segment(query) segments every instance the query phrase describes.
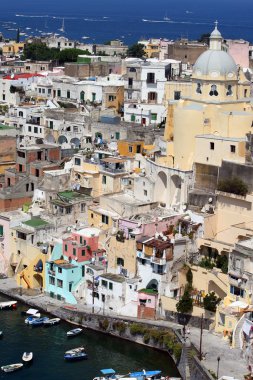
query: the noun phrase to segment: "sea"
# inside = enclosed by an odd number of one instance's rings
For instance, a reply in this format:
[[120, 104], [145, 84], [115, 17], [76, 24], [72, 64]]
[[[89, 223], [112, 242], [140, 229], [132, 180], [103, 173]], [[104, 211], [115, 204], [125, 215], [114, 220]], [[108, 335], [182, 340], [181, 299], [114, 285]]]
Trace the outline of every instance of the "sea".
[[253, 0], [247, 0], [138, 0], [35, 0], [0, 0], [0, 30], [6, 38], [16, 38], [17, 28], [21, 30], [21, 40], [31, 36], [46, 35], [50, 33], [57, 33], [66, 37], [88, 43], [104, 43], [113, 39], [120, 39], [126, 44], [132, 44], [143, 38], [165, 38], [174, 40], [179, 38], [198, 39], [202, 34], [212, 32], [214, 25], [214, 21], [218, 19], [218, 27], [225, 39], [244, 39], [253, 43]]
[[[32, 365], [23, 367], [21, 370], [11, 373], [5, 373], [0, 370], [0, 379], [25, 380], [91, 380], [100, 374], [100, 369], [107, 368], [112, 368], [122, 375], [130, 372], [144, 369], [149, 370], [154, 370], [158, 369], [162, 371], [164, 375], [175, 376], [179, 376], [177, 369], [173, 361], [168, 354], [140, 345], [86, 329], [84, 329], [83, 333], [73, 338], [66, 338], [66, 332], [74, 327], [70, 324], [63, 321], [57, 326], [45, 327], [34, 327], [29, 326], [24, 323], [25, 318], [21, 313], [29, 308], [19, 302], [17, 310], [0, 310], [0, 330], [3, 331], [3, 337], [0, 341], [0, 366], [22, 362], [22, 356], [23, 352], [34, 352], [34, 359]], [[83, 345], [87, 349], [88, 359], [77, 362], [65, 362], [64, 357], [64, 351]], [[8, 300], [6, 297], [0, 296], [0, 302]]]

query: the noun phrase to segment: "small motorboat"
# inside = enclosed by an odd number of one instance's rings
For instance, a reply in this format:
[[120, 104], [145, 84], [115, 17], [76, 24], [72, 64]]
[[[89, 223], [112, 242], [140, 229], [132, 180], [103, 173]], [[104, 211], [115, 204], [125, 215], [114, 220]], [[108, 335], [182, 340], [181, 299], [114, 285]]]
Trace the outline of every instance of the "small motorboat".
[[74, 361], [87, 359], [88, 357], [87, 353], [83, 352], [79, 352], [75, 353], [65, 353], [64, 355], [64, 359], [70, 361]]
[[48, 317], [43, 317], [41, 318], [36, 318], [30, 321], [29, 324], [30, 325], [33, 327], [37, 327], [43, 325], [45, 321], [49, 319]]
[[74, 353], [85, 352], [85, 348], [82, 346], [75, 348], [69, 350], [65, 352], [65, 354]]
[[1, 365], [1, 370], [5, 372], [11, 372], [21, 369], [23, 367], [23, 363], [15, 363], [17, 364], [13, 364], [2, 366]]
[[130, 378], [140, 378], [138, 377], [152, 378], [150, 379], [157, 378], [160, 374], [161, 376], [161, 370], [155, 370], [149, 371], [143, 370], [141, 371], [135, 372], [131, 372], [129, 375]]
[[26, 318], [25, 321], [26, 324], [31, 324], [29, 323], [36, 319], [38, 319], [38, 317], [34, 316], [30, 316]]
[[29, 308], [31, 309], [29, 309], [26, 311], [22, 311], [21, 313], [22, 315], [26, 315], [35, 317], [39, 317], [37, 318], [41, 317], [41, 315], [37, 309]]
[[120, 375], [116, 375], [116, 373], [114, 369], [110, 368], [106, 369], [102, 369], [100, 370], [101, 374], [100, 376], [93, 378], [93, 380], [109, 380], [116, 379], [120, 377]]
[[0, 302], [0, 309], [4, 310], [7, 309], [12, 309], [10, 310], [16, 309], [17, 305], [17, 301], [9, 301], [5, 302]]
[[56, 324], [60, 323], [60, 318], [51, 318], [53, 319], [49, 319], [45, 321], [44, 322], [44, 326], [52, 326]]
[[33, 359], [33, 352], [24, 352], [22, 356], [22, 360], [27, 363], [32, 361]]
[[83, 330], [82, 328], [75, 328], [77, 329], [73, 329], [67, 332], [67, 337], [73, 337], [80, 334]]

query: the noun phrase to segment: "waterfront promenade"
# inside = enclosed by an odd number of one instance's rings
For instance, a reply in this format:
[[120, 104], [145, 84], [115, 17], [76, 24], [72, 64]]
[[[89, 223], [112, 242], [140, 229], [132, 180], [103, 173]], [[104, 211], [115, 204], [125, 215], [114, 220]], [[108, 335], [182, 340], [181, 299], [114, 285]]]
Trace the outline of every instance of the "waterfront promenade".
[[[231, 349], [227, 341], [223, 340], [220, 335], [213, 334], [212, 332], [205, 330], [203, 331], [202, 350], [206, 358], [202, 362], [207, 369], [213, 371], [216, 375], [217, 369], [217, 357], [220, 357], [219, 376], [225, 375], [228, 376], [232, 376], [237, 379], [244, 379], [244, 375], [248, 372], [245, 359], [243, 358], [239, 349]], [[61, 311], [64, 306], [67, 308], [70, 307], [74, 310], [80, 313], [91, 313], [91, 308], [80, 304], [73, 307], [55, 299], [50, 298], [42, 293], [36, 292], [31, 292], [18, 288], [14, 279], [9, 278], [7, 279], [0, 279], [0, 292], [9, 296], [14, 297], [32, 306], [36, 306], [36, 307], [54, 315], [62, 317]], [[142, 320], [138, 319], [138, 322], [142, 322], [149, 325], [173, 329], [177, 330], [182, 328], [181, 325], [167, 321], [161, 320]], [[190, 341], [199, 349], [200, 335], [200, 329], [191, 327], [190, 332]], [[126, 321], [136, 321], [138, 318], [122, 317]], [[120, 318], [122, 316], [113, 315], [110, 311], [110, 317]], [[102, 316], [103, 314], [103, 310], [95, 312]]]

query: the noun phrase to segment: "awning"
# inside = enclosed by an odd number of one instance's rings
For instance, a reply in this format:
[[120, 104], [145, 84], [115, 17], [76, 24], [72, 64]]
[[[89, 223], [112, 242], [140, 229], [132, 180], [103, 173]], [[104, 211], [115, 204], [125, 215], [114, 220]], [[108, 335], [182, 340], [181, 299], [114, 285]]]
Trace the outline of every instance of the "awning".
[[104, 375], [109, 375], [117, 373], [112, 369], [111, 368], [109, 369], [102, 369], [100, 372]]

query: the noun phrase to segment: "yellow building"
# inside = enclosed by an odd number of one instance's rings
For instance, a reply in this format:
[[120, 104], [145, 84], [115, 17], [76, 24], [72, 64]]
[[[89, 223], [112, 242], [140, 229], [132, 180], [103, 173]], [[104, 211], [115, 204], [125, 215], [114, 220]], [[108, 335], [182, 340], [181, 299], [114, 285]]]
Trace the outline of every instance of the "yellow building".
[[120, 155], [122, 156], [133, 157], [138, 153], [142, 153], [144, 144], [144, 141], [126, 140], [121, 140], [119, 141], [118, 142], [118, 150]]
[[4, 56], [14, 56], [21, 53], [23, 50], [25, 45], [26, 44], [22, 42], [16, 43], [18, 42], [14, 42], [2, 46], [2, 51]]
[[104, 95], [103, 93], [104, 99], [103, 103], [105, 107], [106, 108], [114, 108], [117, 112], [121, 112], [124, 102], [124, 86], [106, 86], [104, 90]]

